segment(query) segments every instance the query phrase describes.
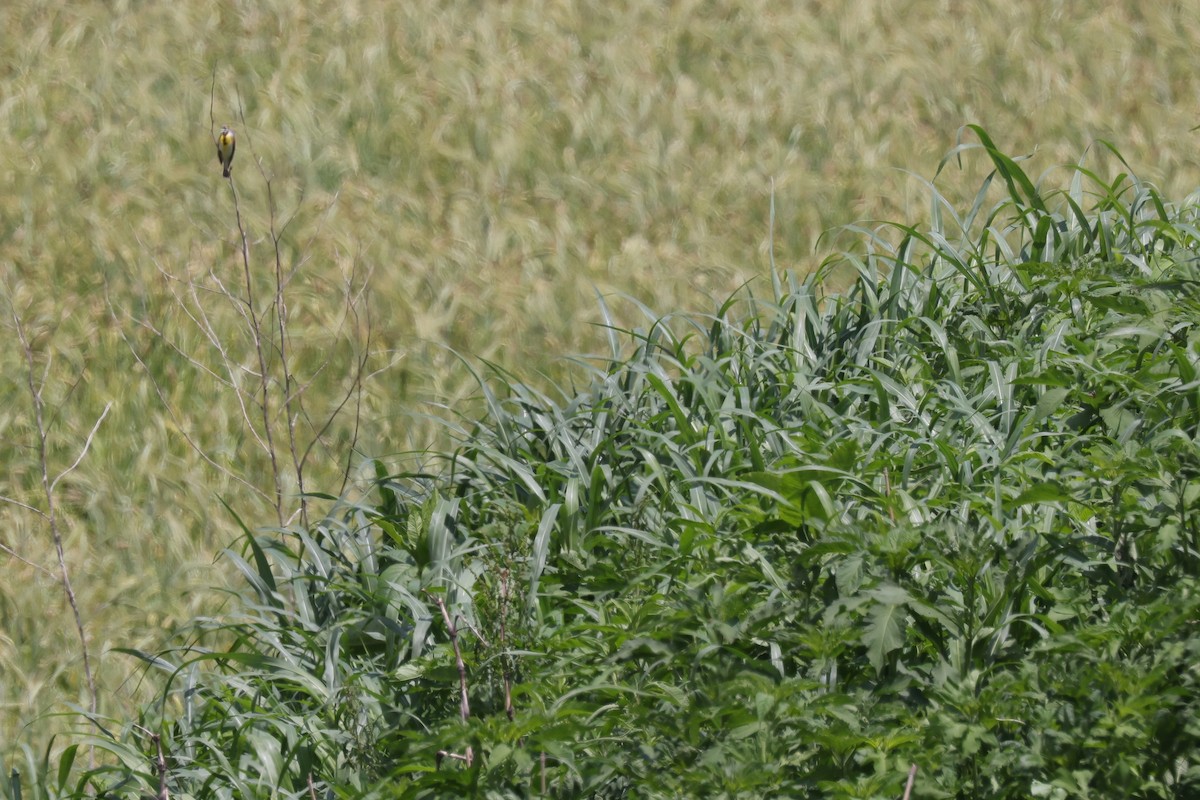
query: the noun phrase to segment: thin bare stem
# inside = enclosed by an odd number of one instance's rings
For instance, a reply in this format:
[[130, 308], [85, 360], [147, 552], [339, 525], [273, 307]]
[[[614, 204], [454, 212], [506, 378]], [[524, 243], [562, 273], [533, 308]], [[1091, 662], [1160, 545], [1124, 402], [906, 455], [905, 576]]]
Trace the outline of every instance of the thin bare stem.
[[267, 448], [267, 454], [270, 462], [275, 495], [274, 503], [279, 524], [284, 525], [283, 500], [283, 491], [271, 420], [270, 376], [265, 353], [261, 321], [254, 303], [254, 290], [249, 255], [248, 238], [240, 211], [240, 206], [231, 174], [229, 180], [233, 194], [236, 222], [239, 232], [250, 331], [258, 361], [260, 386], [260, 408], [262, 417], [263, 435]]
[[167, 765], [164, 754], [162, 745], [161, 736], [154, 734], [152, 738], [156, 746], [156, 767], [159, 778], [159, 790], [157, 796], [158, 800], [169, 800], [169, 794], [167, 786], [168, 774]]
[[[245, 390], [239, 376], [244, 373], [261, 383], [268, 377], [261, 372], [255, 373], [234, 362], [229, 355], [227, 349], [213, 329], [193, 287], [192, 300], [205, 323], [206, 329], [212, 331], [210, 338], [229, 376], [228, 383], [233, 388], [245, 426], [264, 453], [272, 453], [272, 448], [259, 432], [251, 416], [250, 410], [246, 404], [246, 396], [253, 398], [253, 394]], [[226, 287], [216, 274], [209, 275], [219, 288], [220, 292], [245, 321], [247, 330], [254, 331], [258, 323], [246, 309], [247, 304]]]
[[914, 784], [917, 771], [917, 766], [915, 763], [911, 765], [904, 794], [902, 800], [910, 800], [911, 794]]
[[288, 435], [288, 443], [299, 496], [301, 526], [308, 528], [308, 519], [303, 466], [298, 452], [296, 428], [296, 414], [292, 404], [299, 404], [300, 399], [292, 394], [293, 376], [288, 357], [287, 307], [284, 290], [285, 284], [282, 261], [281, 244], [282, 231], [276, 230], [276, 207], [272, 182], [268, 179], [266, 183], [270, 221], [270, 233], [274, 252], [275, 280], [274, 311], [278, 330], [278, 346], [283, 384], [283, 402]]
[[71, 465], [54, 478], [50, 485], [50, 490], [53, 491], [56, 487], [59, 481], [66, 476], [76, 468], [86, 455], [99, 428], [111, 408], [112, 404], [110, 401], [105, 406], [103, 411], [95, 423], [77, 457]]
[[515, 716], [511, 693], [512, 678], [511, 661], [507, 653], [506, 619], [509, 599], [509, 569], [503, 568], [500, 574], [500, 644], [505, 701], [505, 712], [510, 722], [514, 720]]
[[[458, 641], [458, 633], [456, 625], [451, 619], [447, 608], [441, 596], [435, 599], [447, 628], [449, 636], [455, 656], [456, 666], [459, 674], [460, 692], [460, 717], [464, 723], [469, 721], [470, 715], [467, 678], [465, 663], [462, 657]], [[446, 751], [439, 751], [437, 755], [439, 767], [443, 758], [448, 757], [464, 761], [468, 767], [473, 763], [473, 749], [469, 744], [463, 754], [457, 754]]]
[[464, 722], [469, 720], [470, 716], [466, 667], [461, 655], [458, 639], [458, 633], [456, 625], [451, 619], [446, 606], [441, 597], [435, 598], [447, 628], [449, 637], [454, 651], [456, 664], [460, 680], [460, 717]]
[[[42, 487], [46, 502], [44, 516], [50, 529], [56, 552], [59, 570], [59, 578], [71, 608], [81, 648], [85, 677], [89, 695], [89, 709], [94, 716], [98, 711], [98, 694], [92, 669], [86, 634], [66, 559], [62, 536], [58, 521], [54, 490], [57, 479], [51, 480], [49, 472], [48, 434], [45, 422], [45, 403], [42, 392], [46, 384], [47, 375], [45, 371], [38, 379], [33, 349], [19, 315], [13, 308], [12, 316], [27, 366], [27, 386], [35, 414]], [[94, 752], [90, 757], [94, 767]], [[74, 468], [77, 461], [64, 474]]]
[[[212, 459], [187, 431], [175, 408], [169, 401], [160, 385], [154, 378], [149, 367], [138, 353], [132, 344], [122, 331], [121, 335], [133, 357], [143, 369], [150, 381], [163, 407], [170, 416], [175, 428], [183, 437], [188, 446], [207, 463], [219, 472], [234, 481], [245, 487], [265, 500], [269, 499], [268, 495], [253, 483]], [[240, 392], [236, 392], [238, 395], [240, 400]]]
[[461, 622], [467, 626], [467, 627], [485, 647], [491, 647], [488, 641], [470, 621], [460, 615], [456, 615], [455, 619], [457, 623]]
[[161, 736], [138, 724], [134, 723], [132, 727], [146, 736], [156, 747], [155, 767], [159, 780], [159, 788], [157, 794], [153, 796], [157, 800], [169, 800], [170, 796], [167, 786], [168, 774], [168, 768], [163, 749]]
[[[43, 566], [26, 559], [14, 550], [6, 545], [0, 543], [0, 550], [17, 560], [38, 571], [49, 577], [56, 577], [53, 571]], [[13, 504], [26, 509], [45, 519], [46, 515], [41, 510], [25, 504], [12, 501]], [[8, 501], [10, 499], [0, 497], [0, 500]]]
[[215, 97], [216, 72], [217, 68], [214, 62], [211, 79], [210, 94], [210, 133], [215, 143], [216, 139], [215, 132], [215, 120], [214, 115]]
[[[361, 408], [363, 384], [367, 374], [367, 366], [370, 353], [370, 324], [368, 320], [367, 338], [360, 355], [355, 361], [355, 370], [344, 395], [320, 427], [315, 429], [315, 433], [309, 442], [299, 460], [300, 468], [304, 467], [314, 448], [323, 442], [321, 440], [352, 398], [356, 400], [354, 421], [355, 431], [350, 447], [352, 451], [357, 439], [357, 432], [361, 417]], [[350, 308], [350, 313], [357, 316], [353, 300], [348, 299], [347, 303]], [[348, 464], [342, 487], [344, 491], [349, 469]], [[306, 387], [302, 387], [298, 392], [303, 392]]]
[[9, 497], [0, 495], [0, 501], [17, 507], [35, 514], [45, 519], [46, 513], [33, 506]]

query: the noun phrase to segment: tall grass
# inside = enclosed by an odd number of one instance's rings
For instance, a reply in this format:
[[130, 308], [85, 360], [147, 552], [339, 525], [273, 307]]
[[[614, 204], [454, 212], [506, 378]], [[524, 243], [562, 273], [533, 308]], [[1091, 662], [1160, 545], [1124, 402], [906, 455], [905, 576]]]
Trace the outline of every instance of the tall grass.
[[[87, 777], [120, 793], [169, 791], [207, 797], [323, 796], [432, 797], [454, 792], [494, 797], [899, 796], [914, 765], [919, 795], [1188, 797], [1198, 788], [1195, 655], [1200, 532], [1193, 517], [1200, 411], [1197, 396], [1200, 206], [1171, 203], [1132, 176], [1102, 179], [1080, 165], [1062, 190], [1035, 182], [978, 127], [969, 153], [993, 168], [973, 203], [957, 208], [931, 189], [931, 225], [886, 224], [806, 278], [782, 273], [765, 299], [743, 290], [709, 316], [647, 315], [644, 326], [610, 330], [611, 351], [586, 362], [589, 378], [548, 394], [501, 370], [480, 381], [487, 413], [451, 424], [460, 445], [418, 471], [380, 471], [373, 501], [346, 504], [313, 528], [252, 533], [226, 555], [247, 586], [239, 614], [202, 624], [214, 645], [138, 656], [167, 677], [167, 690], [136, 719], [89, 739], [120, 759]], [[853, 275], [843, 292], [824, 288], [834, 271]], [[155, 736], [167, 757], [157, 770]]]

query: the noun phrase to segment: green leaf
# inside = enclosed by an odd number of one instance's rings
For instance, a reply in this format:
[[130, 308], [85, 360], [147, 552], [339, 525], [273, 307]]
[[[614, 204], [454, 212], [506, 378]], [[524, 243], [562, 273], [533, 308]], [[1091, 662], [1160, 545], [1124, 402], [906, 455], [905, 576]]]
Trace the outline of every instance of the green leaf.
[[1023, 506], [1057, 502], [1069, 502], [1072, 498], [1071, 494], [1060, 484], [1053, 482], [1044, 482], [1035, 484], [1025, 489], [1015, 498], [1004, 502], [1005, 510], [1012, 510]]
[[1043, 392], [1036, 405], [1033, 420], [1035, 422], [1042, 421], [1058, 410], [1064, 400], [1072, 393], [1069, 388], [1054, 387]]
[[892, 585], [886, 585], [869, 592], [874, 601], [867, 618], [867, 626], [862, 635], [862, 640], [867, 649], [869, 659], [877, 674], [882, 672], [889, 654], [903, 645], [907, 604], [910, 598], [909, 594], [902, 588]]

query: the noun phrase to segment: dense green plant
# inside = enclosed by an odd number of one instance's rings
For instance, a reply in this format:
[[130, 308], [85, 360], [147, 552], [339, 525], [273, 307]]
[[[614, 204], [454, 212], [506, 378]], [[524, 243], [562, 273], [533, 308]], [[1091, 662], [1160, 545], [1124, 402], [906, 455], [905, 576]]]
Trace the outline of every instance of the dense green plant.
[[[304, 466], [305, 485], [336, 494], [355, 439], [384, 443], [376, 453], [429, 447], [441, 429], [423, 413], [430, 402], [464, 408], [474, 383], [450, 350], [501, 363], [544, 390], [566, 374], [557, 355], [601, 348], [592, 287], [625, 292], [660, 311], [703, 308], [766, 269], [764, 213], [770, 185], [786, 217], [775, 242], [781, 257], [806, 269], [820, 232], [854, 218], [917, 220], [923, 192], [911, 175], [931, 175], [962, 120], [981, 116], [1015, 148], [1033, 148], [1047, 164], [1071, 158], [1099, 131], [1121, 130], [1123, 152], [1169, 197], [1179, 198], [1199, 183], [1195, 97], [1200, 96], [1200, 0], [1163, 3], [1056, 3], [1048, 20], [1042, 0], [896, 4], [869, 0], [553, 3], [544, 0], [326, 3], [157, 3], [6, 0], [0, 6], [0, 63], [6, 65], [0, 114], [0, 338], [0, 498], [0, 759], [20, 761], [63, 732], [59, 712], [89, 689], [79, 659], [89, 645], [99, 713], [125, 718], [154, 693], [150, 682], [128, 681], [129, 662], [109, 642], [156, 651], [181, 622], [213, 611], [211, 587], [227, 577], [215, 553], [230, 543], [215, 496], [255, 523], [277, 517], [280, 484], [293, 512], [303, 441], [321, 435]], [[65, 564], [78, 579], [78, 622], [61, 586], [58, 547], [46, 521], [39, 438], [13, 315], [26, 326], [46, 404], [46, 460], [59, 470], [73, 463], [107, 407], [86, 458], [56, 488]], [[212, 134], [228, 121], [240, 135], [234, 173], [263, 333], [277, 340], [276, 309], [286, 310], [286, 342], [254, 352], [234, 199], [214, 157]], [[987, 170], [981, 158], [937, 185], [958, 206]], [[370, 353], [369, 381], [329, 428], [323, 423], [342, 401], [355, 357]], [[287, 303], [276, 305], [275, 263], [284, 269]], [[260, 404], [262, 379], [278, 391], [263, 419]], [[1108, 175], [1121, 167], [1108, 158], [1088, 163]]]
[[[175, 796], [574, 797], [899, 796], [913, 764], [921, 797], [1191, 797], [1200, 787], [1198, 587], [1200, 464], [1200, 208], [1172, 205], [1128, 175], [1107, 183], [1078, 165], [1066, 191], [1045, 192], [975, 127], [993, 172], [967, 213], [957, 213], [933, 189], [929, 226], [882, 225], [807, 279], [776, 277], [768, 301], [746, 290], [709, 317], [656, 317], [642, 330], [611, 330], [611, 353], [582, 361], [579, 382], [553, 398], [496, 369], [497, 380], [480, 379], [487, 415], [451, 424], [462, 446], [416, 470], [390, 473], [380, 464], [376, 502], [347, 506], [313, 527], [246, 535], [244, 552], [228, 554], [252, 590], [238, 615], [208, 621], [199, 644], [144, 658], [168, 676], [166, 692], [134, 725], [90, 737], [118, 760], [86, 777], [114, 797], [156, 792], [162, 779]], [[849, 286], [836, 294], [823, 289], [835, 274]]]

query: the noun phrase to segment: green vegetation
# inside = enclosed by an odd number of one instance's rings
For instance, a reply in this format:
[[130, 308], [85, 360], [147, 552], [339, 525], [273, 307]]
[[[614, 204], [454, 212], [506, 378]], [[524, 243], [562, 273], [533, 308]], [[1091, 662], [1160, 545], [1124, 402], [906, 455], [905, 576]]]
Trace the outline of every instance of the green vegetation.
[[[709, 317], [647, 315], [646, 327], [609, 331], [612, 352], [587, 367], [591, 380], [551, 396], [501, 371], [481, 383], [487, 414], [452, 431], [461, 444], [418, 472], [379, 473], [375, 501], [343, 505], [314, 527], [246, 536], [227, 557], [248, 586], [239, 613], [199, 625], [201, 643], [159, 655], [132, 652], [168, 677], [168, 689], [131, 724], [87, 739], [118, 760], [78, 779], [129, 797], [168, 786], [172, 796], [569, 797], [898, 797], [913, 764], [920, 797], [1187, 797], [1200, 790], [1200, 636], [1200, 527], [1192, 511], [1200, 494], [1200, 204], [1175, 206], [1127, 175], [1105, 183], [1080, 166], [1066, 189], [1047, 193], [974, 127], [994, 172], [964, 214], [933, 193], [932, 226], [886, 225], [803, 281], [780, 275], [766, 300], [743, 291]], [[836, 274], [849, 284], [840, 294], [821, 288]], [[156, 772], [154, 736], [162, 736], [163, 769]]]
[[[355, 506], [378, 537], [388, 515], [408, 520], [414, 499], [380, 511], [376, 463], [425, 503], [459, 503], [464, 462], [438, 460], [457, 443], [483, 448], [509, 395], [528, 394], [529, 409], [599, 404], [592, 380], [627, 380], [632, 404], [645, 388], [629, 349], [641, 341], [683, 409], [710, 390], [677, 383], [722, 338], [785, 324], [796, 296], [860, 290], [855, 263], [901, 240], [866, 222], [867, 239], [819, 237], [850, 220], [902, 220], [922, 231], [942, 229], [949, 208], [968, 209], [992, 162], [970, 157], [937, 177], [948, 205], [929, 208], [925, 184], [965, 121], [981, 121], [1011, 153], [1038, 150], [1036, 165], [1070, 161], [1086, 150], [1094, 173], [1115, 177], [1125, 166], [1096, 140], [1112, 140], [1164, 198], [1182, 198], [1200, 182], [1196, 151], [1200, 4], [1004, 3], [715, 3], [438, 2], [397, 9], [393, 3], [146, 4], [17, 0], [0, 5], [0, 181], [0, 464], [0, 758], [34, 785], [52, 785], [83, 707], [144, 759], [148, 742], [121, 733], [132, 718], [154, 723], [164, 685], [127, 653], [154, 653], [193, 634], [195, 618], [217, 619], [216, 649], [243, 635], [223, 627], [244, 579], [219, 553], [246, 529], [277, 525], [292, 549], [301, 530], [328, 549], [325, 528]], [[543, 543], [555, 556], [582, 548], [606, 509], [586, 501], [592, 473], [565, 493]], [[525, 499], [485, 533], [454, 527], [508, 567], [513, 587], [531, 578], [518, 545], [536, 510]], [[240, 132], [233, 186], [220, 180], [211, 134], [226, 121]], [[1087, 213], [1148, 212], [1112, 177], [1095, 208], [1070, 195]], [[838, 246], [859, 254], [824, 268], [825, 283], [768, 285], [768, 275], [805, 275]], [[665, 528], [621, 552], [642, 560], [662, 537], [703, 550], [709, 537]], [[525, 583], [510, 641], [540, 642]], [[987, 263], [1008, 260], [979, 229], [964, 237]], [[567, 568], [546, 556], [537, 591], [555, 592]], [[757, 486], [764, 505], [789, 499], [789, 485], [738, 477]], [[924, 472], [888, 472], [882, 497], [923, 480]], [[667, 461], [636, 503], [650, 503], [679, 466]], [[1165, 225], [1187, 250], [1192, 223], [1172, 210]], [[873, 456], [871, 448], [827, 454], [832, 469]], [[734, 296], [728, 307], [703, 322], [681, 314]], [[704, 524], [734, 527], [744, 497]], [[1045, 420], [1073, 384], [1045, 388]], [[475, 598], [497, 598], [494, 573], [484, 569]], [[1132, 480], [1109, 500], [1128, 504], [1144, 486]], [[490, 368], [491, 403], [470, 365]], [[803, 514], [831, 507], [818, 490]], [[79, 775], [92, 767], [85, 748], [72, 763]], [[1150, 272], [1167, 268], [1159, 254], [1142, 256]], [[1113, 303], [1133, 302], [1116, 276]], [[1056, 474], [1046, 485], [1073, 492], [1073, 482]], [[378, 764], [356, 773], [363, 782], [388, 770]], [[630, 531], [659, 518], [631, 513]], [[474, 674], [473, 696], [496, 683]], [[569, 361], [564, 354], [599, 352], [604, 358]], [[401, 479], [418, 462], [425, 483]], [[597, 431], [615, 423], [597, 410]], [[1068, 221], [1077, 213], [1046, 201]]]

